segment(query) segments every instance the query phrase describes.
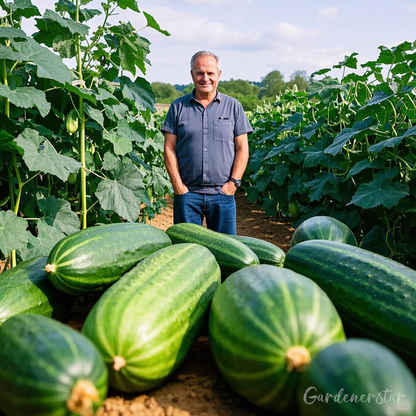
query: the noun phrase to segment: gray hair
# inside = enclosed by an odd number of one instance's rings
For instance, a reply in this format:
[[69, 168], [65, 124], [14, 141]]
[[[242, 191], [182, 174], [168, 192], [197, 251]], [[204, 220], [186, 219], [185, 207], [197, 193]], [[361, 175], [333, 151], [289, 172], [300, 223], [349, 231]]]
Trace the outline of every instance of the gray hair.
[[217, 67], [219, 72], [221, 69], [221, 62], [218, 56], [215, 54], [211, 52], [207, 51], [197, 51], [192, 57], [190, 63], [190, 67], [192, 71], [194, 68], [194, 62], [198, 57], [205, 56], [210, 56], [214, 57], [217, 62]]

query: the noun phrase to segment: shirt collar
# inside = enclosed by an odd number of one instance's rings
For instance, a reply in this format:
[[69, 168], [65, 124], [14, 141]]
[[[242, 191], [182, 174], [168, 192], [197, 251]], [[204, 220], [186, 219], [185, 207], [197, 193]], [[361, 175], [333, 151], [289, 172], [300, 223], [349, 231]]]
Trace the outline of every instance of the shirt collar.
[[[216, 96], [213, 101], [221, 102], [222, 96], [222, 94], [217, 90]], [[195, 88], [194, 88], [191, 93], [190, 96], [190, 101], [193, 102], [197, 102], [197, 100], [195, 98]]]

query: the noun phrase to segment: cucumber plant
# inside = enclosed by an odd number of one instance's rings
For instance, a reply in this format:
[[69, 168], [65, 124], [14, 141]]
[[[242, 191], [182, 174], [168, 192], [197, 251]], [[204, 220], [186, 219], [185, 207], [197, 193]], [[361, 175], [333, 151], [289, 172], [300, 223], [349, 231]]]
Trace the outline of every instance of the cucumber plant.
[[[145, 75], [150, 43], [130, 22], [111, 23], [121, 9], [142, 16], [144, 31], [155, 30], [166, 36], [170, 34], [162, 29], [151, 15], [139, 9], [136, 0], [103, 0], [100, 9], [87, 8], [89, 1], [67, 0], [56, 2], [54, 10], [47, 10], [42, 14], [30, 0], [24, 1], [16, 0], [12, 3], [0, 1], [1, 20], [0, 33], [0, 200], [2, 208], [0, 212], [0, 258], [11, 258], [13, 266], [20, 259], [24, 260], [37, 255], [46, 255], [57, 241], [76, 230], [100, 223], [145, 221], [164, 206], [164, 197], [170, 189], [168, 177], [163, 167], [163, 136], [158, 129], [160, 121], [155, 116], [155, 98], [149, 82], [141, 75]], [[34, 20], [37, 32], [30, 36], [23, 29], [28, 18]], [[152, 202], [148, 197], [147, 188], [152, 188], [153, 195]], [[76, 62], [71, 68], [66, 62]]]
[[319, 215], [331, 216], [343, 222], [352, 229], [363, 247], [410, 265], [416, 263], [416, 216], [416, 153], [415, 140], [416, 106], [414, 69], [416, 65], [416, 43], [405, 42], [393, 48], [379, 47], [380, 52], [377, 61], [362, 64], [363, 74], [357, 74], [357, 54], [353, 53], [331, 69], [342, 71], [339, 79], [328, 76], [329, 68], [314, 73], [307, 92], [289, 90], [277, 97], [274, 104], [265, 104], [249, 116], [254, 130], [250, 138], [250, 159], [244, 182], [249, 201], [261, 204], [268, 215], [292, 216], [295, 227], [308, 218]]

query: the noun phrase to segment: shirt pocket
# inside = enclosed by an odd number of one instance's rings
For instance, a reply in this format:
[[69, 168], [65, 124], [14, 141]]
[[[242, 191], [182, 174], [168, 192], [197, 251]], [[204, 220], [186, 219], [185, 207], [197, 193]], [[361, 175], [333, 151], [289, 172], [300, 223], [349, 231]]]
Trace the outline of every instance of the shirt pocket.
[[214, 140], [221, 141], [234, 141], [233, 126], [230, 120], [226, 120], [220, 119], [214, 121]]

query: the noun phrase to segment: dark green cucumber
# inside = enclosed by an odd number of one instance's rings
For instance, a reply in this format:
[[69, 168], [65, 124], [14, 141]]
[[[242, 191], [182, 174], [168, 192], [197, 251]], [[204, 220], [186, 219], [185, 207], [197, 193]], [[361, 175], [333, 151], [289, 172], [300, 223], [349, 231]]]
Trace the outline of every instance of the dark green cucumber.
[[190, 223], [180, 223], [167, 228], [166, 233], [170, 238], [173, 244], [182, 243], [193, 243], [201, 245], [209, 249], [215, 257], [221, 269], [222, 274], [226, 276], [244, 267], [261, 263], [256, 254], [248, 246], [226, 234], [220, 233], [199, 225]]
[[262, 409], [275, 413], [295, 414], [296, 405], [296, 390], [301, 374], [318, 351], [335, 342], [343, 342], [345, 338], [342, 322], [334, 306], [328, 297], [312, 280], [289, 270], [270, 265], [256, 265], [239, 270], [227, 278], [214, 295], [209, 318], [210, 345], [216, 362], [227, 383], [242, 396]]
[[229, 236], [243, 243], [249, 247], [257, 256], [259, 260], [260, 264], [267, 264], [274, 265], [279, 267], [283, 267], [285, 255], [285, 252], [279, 247], [274, 244], [269, 242], [262, 239], [247, 236], [237, 235], [231, 235]]
[[301, 416], [308, 416], [372, 416], [376, 415], [383, 416], [395, 415], [399, 416], [414, 416], [416, 412], [416, 384], [415, 377], [400, 357], [386, 347], [379, 343], [371, 340], [350, 338], [345, 342], [332, 345], [319, 352], [312, 360], [311, 364], [302, 375], [298, 393], [298, 400]]
[[115, 389], [126, 392], [146, 391], [162, 383], [183, 361], [197, 337], [204, 321], [213, 296], [220, 283], [221, 274], [218, 264], [210, 251], [202, 246], [194, 244], [177, 244], [162, 249], [150, 255], [125, 275], [104, 293], [87, 316], [82, 331], [88, 337], [92, 340], [101, 352], [108, 367], [110, 384]]
[[349, 227], [340, 221], [332, 217], [326, 216], [316, 216], [307, 219], [296, 228], [292, 236], [291, 243], [291, 247], [303, 241], [318, 239], [344, 242], [357, 247], [357, 241], [353, 233]]
[[17, 266], [0, 274], [0, 324], [12, 316], [24, 313], [32, 313], [47, 316], [59, 320], [65, 320], [68, 316], [75, 299], [75, 298], [56, 289], [49, 281], [45, 273], [46, 257], [37, 257], [18, 264]]
[[90, 416], [96, 411], [106, 397], [108, 385], [108, 373], [102, 358], [95, 346], [85, 336], [71, 328], [51, 318], [33, 314], [22, 314], [10, 318], [0, 326], [0, 411], [9, 416], [40, 416], [75, 415]]
[[392, 349], [400, 355], [406, 358], [416, 359], [416, 271], [390, 259], [363, 249], [339, 242], [320, 240], [312, 240], [300, 243], [290, 249], [286, 255], [285, 267], [307, 276], [316, 282], [328, 295], [334, 303], [346, 326], [347, 334], [359, 335], [379, 341]]
[[103, 290], [119, 279], [122, 275], [150, 254], [162, 248], [172, 244], [168, 236], [161, 230], [150, 225], [135, 223], [121, 223], [117, 224], [105, 225], [88, 228], [65, 237], [55, 245], [48, 256], [46, 268], [49, 279], [56, 288], [64, 292], [72, 294], [84, 294], [90, 292]]

